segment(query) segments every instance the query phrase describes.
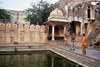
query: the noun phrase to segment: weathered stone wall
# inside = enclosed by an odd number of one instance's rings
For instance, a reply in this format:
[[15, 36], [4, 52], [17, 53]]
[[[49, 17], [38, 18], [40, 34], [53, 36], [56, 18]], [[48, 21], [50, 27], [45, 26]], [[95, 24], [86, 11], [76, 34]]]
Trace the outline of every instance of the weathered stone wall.
[[90, 25], [92, 29], [91, 30], [90, 34], [88, 36], [89, 41], [89, 45], [94, 45], [95, 43], [99, 43], [96, 45], [100, 46], [100, 27], [99, 29], [100, 25], [100, 21], [94, 21], [93, 23], [92, 21]]
[[46, 39], [45, 26], [43, 25], [39, 26], [41, 25], [35, 25], [23, 24], [25, 25], [21, 24], [16, 25], [18, 24], [12, 24], [8, 23], [6, 24], [0, 23], [0, 44], [8, 43], [8, 44], [17, 42], [20, 43], [45, 43]]

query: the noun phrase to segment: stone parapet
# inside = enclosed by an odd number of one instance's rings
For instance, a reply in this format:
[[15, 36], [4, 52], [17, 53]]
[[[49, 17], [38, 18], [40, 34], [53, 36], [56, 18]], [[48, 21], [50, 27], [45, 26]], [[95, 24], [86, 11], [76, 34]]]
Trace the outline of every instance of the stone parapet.
[[18, 44], [23, 43], [23, 44], [26, 43], [45, 43], [46, 39], [45, 26], [43, 25], [39, 26], [41, 25], [36, 25], [22, 24], [12, 24], [8, 23], [6, 24], [0, 23], [0, 44], [3, 44], [7, 43], [11, 44], [16, 43], [20, 43]]

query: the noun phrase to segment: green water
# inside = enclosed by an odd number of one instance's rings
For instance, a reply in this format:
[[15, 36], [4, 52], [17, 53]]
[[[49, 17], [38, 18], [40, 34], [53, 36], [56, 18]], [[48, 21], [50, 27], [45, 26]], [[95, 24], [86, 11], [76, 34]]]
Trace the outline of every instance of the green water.
[[9, 52], [8, 54], [8, 52], [4, 54], [0, 53], [0, 67], [83, 67], [79, 65], [77, 65], [77, 64], [70, 61], [60, 56], [59, 56], [56, 54], [52, 52], [48, 51], [37, 51], [33, 52], [20, 52], [14, 53], [16, 52]]

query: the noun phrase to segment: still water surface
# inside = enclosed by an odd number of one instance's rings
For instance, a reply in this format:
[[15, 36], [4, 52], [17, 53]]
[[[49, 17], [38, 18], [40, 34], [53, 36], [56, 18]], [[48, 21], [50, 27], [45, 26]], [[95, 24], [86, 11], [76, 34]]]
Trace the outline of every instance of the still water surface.
[[0, 53], [0, 67], [83, 67], [66, 59], [50, 51], [34, 51], [32, 52], [20, 52], [14, 53], [16, 52], [11, 52], [3, 54]]

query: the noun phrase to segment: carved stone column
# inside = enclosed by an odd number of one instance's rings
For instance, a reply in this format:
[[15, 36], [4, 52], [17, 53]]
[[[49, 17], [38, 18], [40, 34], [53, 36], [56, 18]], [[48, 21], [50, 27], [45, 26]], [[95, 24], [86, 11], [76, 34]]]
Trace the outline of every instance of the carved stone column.
[[67, 32], [66, 29], [66, 24], [63, 25], [64, 29], [64, 40], [66, 40], [66, 37], [65, 36]]
[[52, 24], [52, 40], [54, 41], [55, 40], [54, 36], [54, 32], [55, 24]]
[[81, 22], [81, 36], [83, 33], [83, 24]]

